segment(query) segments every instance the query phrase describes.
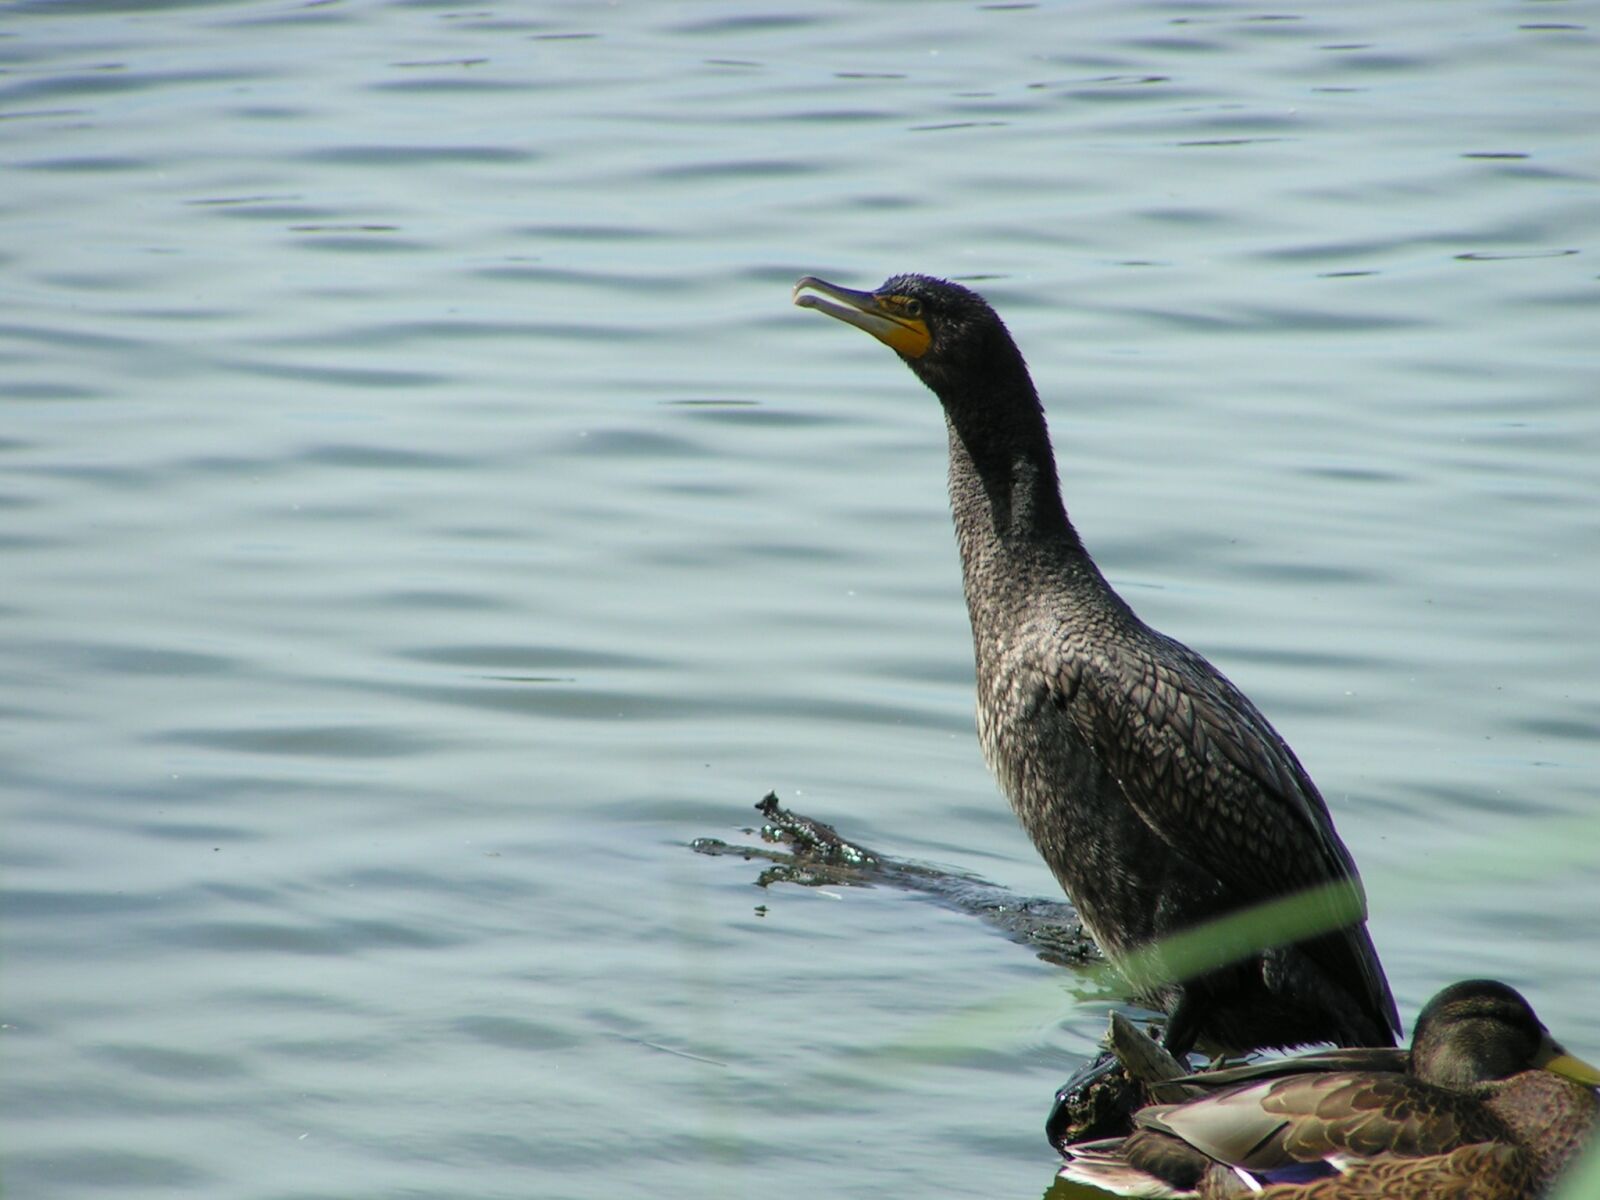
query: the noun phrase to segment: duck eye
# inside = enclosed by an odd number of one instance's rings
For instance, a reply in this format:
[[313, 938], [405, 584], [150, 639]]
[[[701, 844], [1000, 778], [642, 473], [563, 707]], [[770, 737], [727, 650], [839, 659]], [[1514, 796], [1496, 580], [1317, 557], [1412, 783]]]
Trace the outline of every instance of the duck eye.
[[923, 306], [919, 299], [912, 298], [907, 300], [904, 307], [905, 313], [911, 317], [921, 317]]

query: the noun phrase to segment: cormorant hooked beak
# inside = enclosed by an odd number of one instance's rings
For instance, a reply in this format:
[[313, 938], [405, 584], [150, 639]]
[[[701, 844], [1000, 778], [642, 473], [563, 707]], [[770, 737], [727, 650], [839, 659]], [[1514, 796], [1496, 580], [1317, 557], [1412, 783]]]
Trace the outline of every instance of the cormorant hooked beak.
[[907, 358], [919, 358], [928, 351], [933, 337], [921, 313], [921, 302], [913, 298], [846, 289], [814, 277], [807, 276], [798, 281], [793, 290], [793, 303], [804, 308], [813, 308], [864, 330]]

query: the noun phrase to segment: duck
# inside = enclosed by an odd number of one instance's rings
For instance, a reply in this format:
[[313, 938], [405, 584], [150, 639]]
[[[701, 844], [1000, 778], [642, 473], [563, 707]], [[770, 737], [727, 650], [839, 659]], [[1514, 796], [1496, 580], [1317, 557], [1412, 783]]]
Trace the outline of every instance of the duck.
[[1185, 1100], [1146, 1106], [1133, 1114], [1134, 1131], [1125, 1137], [1063, 1145], [1060, 1178], [1118, 1195], [1151, 1198], [1256, 1196], [1269, 1200], [1389, 1200], [1454, 1197], [1460, 1200], [1512, 1200], [1543, 1195], [1593, 1140], [1600, 1115], [1600, 1069], [1568, 1053], [1550, 1034], [1522, 993], [1499, 980], [1473, 979], [1450, 984], [1431, 999], [1418, 1016], [1409, 1052], [1386, 1047], [1340, 1049], [1194, 1074], [1175, 1081], [1193, 1094]]

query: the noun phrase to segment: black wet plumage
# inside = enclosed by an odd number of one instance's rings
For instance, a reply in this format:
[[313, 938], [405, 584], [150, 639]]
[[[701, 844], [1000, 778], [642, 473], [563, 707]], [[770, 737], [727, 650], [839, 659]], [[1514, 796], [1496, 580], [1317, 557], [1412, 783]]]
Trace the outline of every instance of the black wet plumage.
[[1202, 656], [1145, 625], [1102, 576], [1065, 514], [1044, 414], [1024, 360], [997, 313], [978, 295], [956, 283], [902, 274], [868, 294], [805, 278], [796, 288], [796, 302], [865, 328], [894, 349], [941, 401], [949, 432], [949, 488], [975, 648], [978, 728], [982, 748], [1016, 814], [1097, 941], [1114, 961], [1195, 924], [1323, 885], [1349, 883], [1341, 928], [1256, 952], [1200, 975], [1144, 988], [1143, 999], [1170, 1012], [1167, 1045], [1180, 1053], [1202, 1038], [1214, 1049], [1241, 1051], [1327, 1041], [1345, 1045], [1391, 1045], [1399, 1026], [1394, 1004], [1364, 923], [1365, 901], [1352, 859], [1335, 832], [1325, 803], [1293, 752], [1251, 702]]

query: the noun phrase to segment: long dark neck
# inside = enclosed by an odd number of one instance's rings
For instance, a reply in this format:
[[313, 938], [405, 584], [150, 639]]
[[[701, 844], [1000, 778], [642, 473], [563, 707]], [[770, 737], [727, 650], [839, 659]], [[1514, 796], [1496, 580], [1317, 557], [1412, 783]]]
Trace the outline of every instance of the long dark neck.
[[936, 380], [947, 418], [950, 445], [949, 490], [965, 577], [966, 593], [976, 628], [986, 605], [1019, 600], [1045, 576], [1075, 575], [1074, 566], [1084, 566], [1097, 577], [1064, 510], [1044, 415], [1019, 354], [1014, 363], [968, 388], [952, 377]]

